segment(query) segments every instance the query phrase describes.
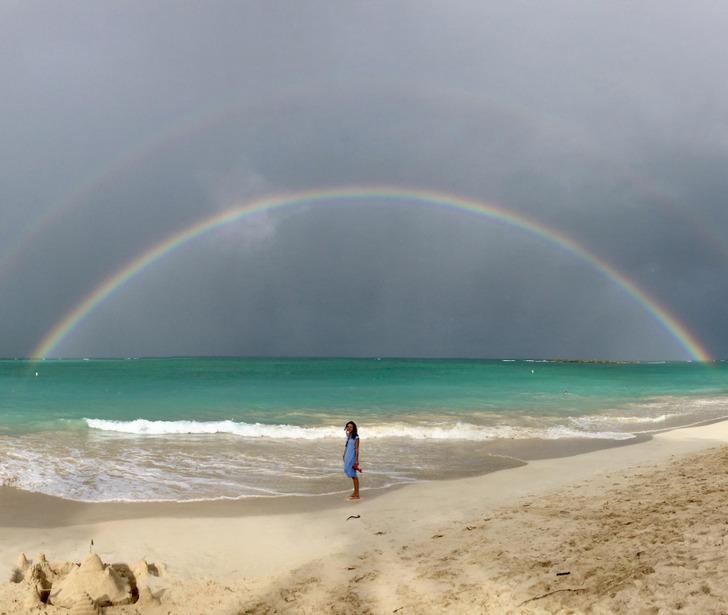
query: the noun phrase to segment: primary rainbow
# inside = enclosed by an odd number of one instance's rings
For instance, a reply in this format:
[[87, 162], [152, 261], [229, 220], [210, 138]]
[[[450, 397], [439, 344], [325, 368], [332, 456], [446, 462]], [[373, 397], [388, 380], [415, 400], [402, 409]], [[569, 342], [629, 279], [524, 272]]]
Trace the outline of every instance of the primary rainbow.
[[47, 333], [33, 351], [32, 358], [45, 358], [103, 301], [132, 278], [166, 255], [190, 241], [223, 226], [255, 213], [296, 206], [330, 203], [337, 201], [354, 202], [364, 200], [393, 201], [416, 203], [476, 214], [514, 227], [551, 242], [567, 252], [573, 254], [611, 280], [627, 293], [667, 331], [695, 361], [712, 361], [710, 355], [697, 339], [673, 316], [633, 282], [611, 265], [569, 237], [541, 223], [494, 205], [463, 197], [422, 189], [387, 186], [345, 186], [339, 187], [272, 195], [231, 207], [171, 235], [129, 262], [100, 284], [86, 296]]

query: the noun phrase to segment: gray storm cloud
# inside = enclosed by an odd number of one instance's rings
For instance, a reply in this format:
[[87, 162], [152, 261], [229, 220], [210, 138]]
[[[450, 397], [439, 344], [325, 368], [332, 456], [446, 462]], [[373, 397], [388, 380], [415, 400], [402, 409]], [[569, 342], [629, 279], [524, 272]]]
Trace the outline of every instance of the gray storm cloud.
[[[426, 7], [414, 2], [374, 3], [153, 3], [51, 5], [7, 2], [0, 9], [0, 75], [5, 85], [0, 110], [0, 356], [26, 356], [80, 300], [130, 260], [177, 232], [238, 203], [268, 195], [335, 186], [409, 186], [475, 198], [564, 233], [624, 274], [686, 327], [714, 358], [728, 356], [728, 328], [725, 323], [728, 210], [728, 86], [722, 78], [728, 13], [714, 2], [617, 4], [456, 2]], [[689, 359], [689, 353], [644, 307], [607, 276], [545, 238], [480, 217], [410, 203], [371, 201], [341, 207], [334, 203], [285, 208], [248, 217], [185, 245], [142, 271], [89, 314], [55, 349], [59, 356], [128, 356], [176, 354], [660, 358]], [[37, 225], [55, 211], [52, 224]]]

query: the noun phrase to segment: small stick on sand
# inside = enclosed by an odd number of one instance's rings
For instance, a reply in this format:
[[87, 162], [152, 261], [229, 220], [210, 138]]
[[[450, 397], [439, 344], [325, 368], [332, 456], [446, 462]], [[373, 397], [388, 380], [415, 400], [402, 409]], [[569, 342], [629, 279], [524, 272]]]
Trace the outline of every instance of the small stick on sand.
[[517, 607], [520, 607], [530, 602], [538, 600], [560, 592], [575, 592], [584, 591], [586, 588], [563, 588], [548, 592], [544, 594], [530, 598], [520, 603]]

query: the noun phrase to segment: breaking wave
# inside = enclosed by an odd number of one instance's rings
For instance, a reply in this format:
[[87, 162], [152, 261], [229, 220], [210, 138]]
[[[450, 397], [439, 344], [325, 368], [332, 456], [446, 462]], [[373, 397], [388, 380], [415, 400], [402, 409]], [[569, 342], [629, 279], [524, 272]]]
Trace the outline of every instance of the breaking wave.
[[[424, 424], [392, 423], [360, 427], [361, 436], [369, 439], [404, 438], [419, 440], [443, 440], [484, 441], [498, 439], [529, 439], [594, 438], [620, 440], [634, 438], [630, 433], [607, 431], [592, 431], [562, 426], [553, 426], [540, 428], [515, 426], [484, 426], [460, 422], [444, 424]], [[331, 426], [315, 426], [307, 427], [283, 424], [275, 425], [229, 421], [154, 421], [143, 419], [128, 421], [117, 421], [85, 418], [88, 428], [104, 431], [145, 436], [159, 436], [189, 434], [211, 435], [216, 434], [229, 434], [245, 438], [292, 439], [314, 440], [339, 439], [343, 438], [343, 428]]]

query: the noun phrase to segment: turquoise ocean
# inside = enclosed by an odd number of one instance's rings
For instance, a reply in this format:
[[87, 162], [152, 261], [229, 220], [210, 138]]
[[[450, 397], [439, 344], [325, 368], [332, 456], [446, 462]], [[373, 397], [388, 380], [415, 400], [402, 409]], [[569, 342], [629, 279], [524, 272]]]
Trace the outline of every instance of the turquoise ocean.
[[477, 474], [517, 465], [530, 458], [631, 441], [657, 431], [728, 417], [728, 363], [643, 363], [609, 364], [524, 360], [150, 358], [94, 360], [0, 361], [0, 484], [82, 501], [190, 500], [285, 495], [305, 496], [348, 491], [350, 483], [341, 470], [345, 423], [352, 419], [359, 425], [363, 488], [374, 489], [408, 482]]

